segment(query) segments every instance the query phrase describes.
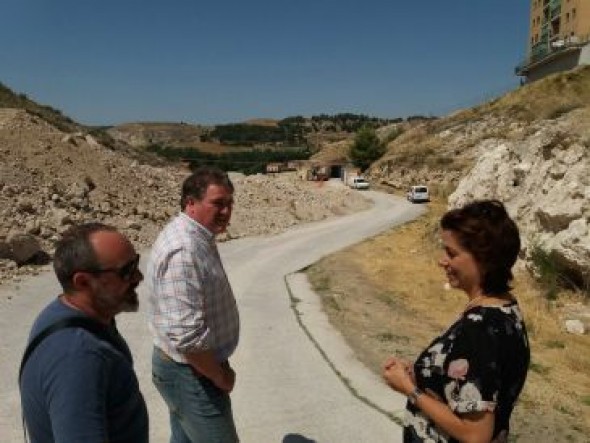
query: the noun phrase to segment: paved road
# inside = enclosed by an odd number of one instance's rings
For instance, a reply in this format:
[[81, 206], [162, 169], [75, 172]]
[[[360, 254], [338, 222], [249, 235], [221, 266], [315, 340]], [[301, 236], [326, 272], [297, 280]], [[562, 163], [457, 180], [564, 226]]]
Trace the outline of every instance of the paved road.
[[[232, 396], [238, 429], [243, 443], [297, 443], [314, 442], [327, 443], [400, 442], [401, 430], [383, 411], [395, 413], [402, 409], [405, 400], [384, 386], [381, 381], [358, 362], [339, 334], [329, 325], [303, 275], [296, 272], [322, 257], [400, 223], [414, 218], [424, 210], [422, 206], [411, 205], [399, 198], [370, 191], [366, 194], [375, 200], [374, 208], [360, 213], [302, 226], [280, 235], [266, 238], [245, 238], [221, 244], [220, 251], [238, 300], [242, 324], [241, 343], [232, 361], [237, 373], [237, 385]], [[24, 281], [16, 287], [8, 286], [0, 287], [0, 385], [0, 442], [23, 442], [20, 422], [18, 389], [16, 385], [17, 369], [30, 325], [41, 308], [60, 291], [58, 285], [50, 271]], [[145, 303], [140, 314], [122, 314], [118, 323], [133, 352], [141, 387], [149, 406], [152, 443], [168, 442], [169, 433], [166, 407], [150, 383], [151, 342], [145, 320]]]

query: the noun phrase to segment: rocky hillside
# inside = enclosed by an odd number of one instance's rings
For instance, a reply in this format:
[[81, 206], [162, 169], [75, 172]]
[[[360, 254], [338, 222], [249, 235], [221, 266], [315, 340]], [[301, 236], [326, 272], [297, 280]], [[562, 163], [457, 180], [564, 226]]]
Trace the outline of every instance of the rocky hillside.
[[[131, 157], [125, 152], [109, 149], [88, 134], [63, 132], [39, 117], [21, 109], [0, 108], [0, 280], [34, 271], [25, 264], [46, 261], [52, 253], [54, 243], [60, 233], [73, 223], [84, 221], [99, 220], [120, 227], [140, 248], [150, 245], [158, 231], [169, 218], [178, 212], [180, 184], [189, 171], [179, 166], [160, 166], [147, 164]], [[369, 203], [359, 194], [342, 187], [336, 188], [298, 180], [295, 175], [282, 175], [275, 177], [233, 175], [236, 188], [236, 207], [228, 236], [259, 235], [279, 232], [293, 225], [359, 210], [368, 207]]]
[[551, 256], [574, 283], [588, 287], [590, 270], [590, 67], [583, 67], [574, 71], [553, 76], [525, 86], [495, 101], [436, 120], [430, 121], [406, 132], [388, 145], [388, 152], [370, 168], [370, 176], [394, 190], [402, 191], [411, 184], [428, 184], [435, 193], [449, 198], [450, 205], [455, 206], [470, 200], [482, 198], [497, 198], [504, 202], [518, 222], [524, 242], [523, 257], [529, 258], [537, 246]]
[[107, 133], [116, 140], [122, 141], [134, 147], [143, 147], [155, 144], [170, 147], [184, 147], [199, 146], [204, 129], [202, 126], [183, 123], [155, 123], [139, 122], [118, 125], [107, 129]]

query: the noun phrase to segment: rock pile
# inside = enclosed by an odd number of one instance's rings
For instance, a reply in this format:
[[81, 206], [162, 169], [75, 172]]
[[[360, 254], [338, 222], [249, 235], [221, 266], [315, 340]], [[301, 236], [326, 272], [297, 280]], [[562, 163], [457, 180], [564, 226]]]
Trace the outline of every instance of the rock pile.
[[[62, 232], [74, 223], [97, 220], [117, 226], [140, 247], [149, 246], [157, 233], [167, 220], [179, 211], [179, 191], [181, 182], [190, 173], [186, 169], [174, 166], [159, 167], [143, 164], [119, 152], [105, 148], [89, 135], [63, 133], [43, 120], [22, 110], [0, 109], [0, 282], [16, 275], [34, 272], [29, 263], [46, 262], [53, 252], [54, 243]], [[300, 181], [295, 175], [263, 176], [248, 177], [232, 174], [236, 190], [234, 216], [226, 238], [276, 233], [296, 224], [367, 208], [370, 203], [359, 194], [342, 187], [319, 186], [315, 183]]]
[[590, 283], [590, 138], [584, 132], [580, 133], [575, 126], [590, 123], [589, 113], [585, 110], [578, 110], [558, 119], [536, 123], [527, 128], [527, 136], [516, 140], [483, 141], [477, 148], [480, 154], [474, 167], [461, 181], [449, 200], [450, 206], [457, 206], [474, 199], [487, 198], [496, 198], [504, 202], [512, 216], [516, 219], [522, 234], [524, 256], [530, 259], [533, 250], [538, 247], [549, 253], [577, 284], [586, 285]]

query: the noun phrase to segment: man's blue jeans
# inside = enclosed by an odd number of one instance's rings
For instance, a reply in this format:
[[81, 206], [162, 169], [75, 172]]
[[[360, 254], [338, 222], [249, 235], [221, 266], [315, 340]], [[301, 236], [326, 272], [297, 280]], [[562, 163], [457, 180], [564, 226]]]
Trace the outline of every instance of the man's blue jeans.
[[158, 348], [154, 348], [152, 359], [152, 380], [168, 406], [170, 414], [171, 434], [170, 443], [235, 443], [239, 441], [234, 423], [229, 395], [218, 388], [207, 378], [194, 373], [190, 365], [177, 363], [164, 356]]

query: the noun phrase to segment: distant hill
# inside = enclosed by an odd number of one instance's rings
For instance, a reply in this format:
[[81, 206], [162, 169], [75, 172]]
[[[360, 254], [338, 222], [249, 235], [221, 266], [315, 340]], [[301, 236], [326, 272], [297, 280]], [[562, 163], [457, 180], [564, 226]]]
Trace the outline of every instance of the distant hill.
[[[108, 129], [109, 135], [137, 147], [148, 147], [155, 144], [162, 148], [194, 148], [204, 152], [215, 153], [224, 153], [238, 150], [263, 149], [277, 149], [295, 147], [304, 147], [318, 149], [327, 144], [349, 139], [360, 127], [367, 125], [376, 128], [402, 121], [401, 118], [389, 119], [346, 113], [332, 115], [322, 114], [309, 117], [295, 116], [278, 120], [266, 118], [257, 118], [238, 123], [233, 123], [210, 126], [182, 123], [137, 122], [118, 125]], [[411, 117], [416, 120], [421, 117]]]
[[[377, 129], [393, 125], [412, 126], [432, 118], [421, 116], [411, 116], [405, 120], [401, 118], [382, 118], [360, 114], [347, 113], [314, 115], [310, 117], [294, 116], [282, 119], [254, 118], [244, 122], [210, 126], [180, 122], [134, 122], [105, 127], [93, 127], [80, 124], [50, 106], [38, 104], [23, 94], [16, 93], [0, 83], [0, 108], [13, 108], [24, 109], [46, 121], [64, 132], [90, 134], [102, 144], [113, 149], [128, 151], [131, 155], [137, 155], [147, 147], [170, 148], [193, 148], [205, 153], [218, 154], [256, 149], [276, 149], [300, 147], [322, 152], [318, 152], [319, 156], [327, 160], [337, 157], [341, 159], [346, 157], [346, 145], [361, 127], [367, 125]], [[333, 144], [339, 148], [334, 149]]]

